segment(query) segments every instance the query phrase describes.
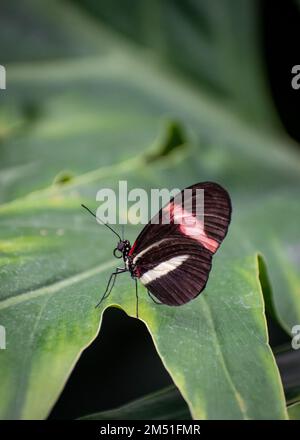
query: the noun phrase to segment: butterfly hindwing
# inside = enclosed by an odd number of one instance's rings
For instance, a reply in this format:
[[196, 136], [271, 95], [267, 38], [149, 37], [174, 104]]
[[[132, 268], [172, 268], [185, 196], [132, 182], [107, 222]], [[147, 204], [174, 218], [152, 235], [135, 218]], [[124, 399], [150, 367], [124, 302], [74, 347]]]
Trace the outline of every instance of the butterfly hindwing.
[[135, 260], [139, 273], [140, 280], [147, 288], [160, 302], [170, 305], [180, 305], [189, 301], [199, 294], [204, 288], [206, 283], [211, 266], [212, 254], [204, 248], [201, 249], [198, 243], [188, 238], [181, 237], [174, 239], [170, 238], [159, 240], [158, 245], [154, 246]]

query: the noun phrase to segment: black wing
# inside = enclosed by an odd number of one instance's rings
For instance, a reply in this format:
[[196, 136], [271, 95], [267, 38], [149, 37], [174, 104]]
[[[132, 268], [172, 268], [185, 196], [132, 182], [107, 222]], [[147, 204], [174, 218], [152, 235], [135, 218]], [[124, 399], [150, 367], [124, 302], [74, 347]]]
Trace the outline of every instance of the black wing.
[[[229, 195], [220, 185], [210, 182], [203, 182], [188, 187], [191, 200], [184, 199], [185, 206], [181, 204], [180, 198], [175, 197], [164, 207], [160, 211], [143, 229], [132, 247], [130, 254], [140, 280], [157, 299], [162, 303], [170, 305], [181, 305], [196, 297], [204, 288], [207, 282], [211, 266], [212, 257], [220, 245], [227, 232], [231, 216], [231, 203]], [[198, 209], [199, 198], [197, 196], [197, 189], [204, 190], [204, 212]], [[170, 224], [164, 224], [164, 219], [167, 213], [170, 217]], [[184, 217], [184, 222], [178, 223], [178, 214]]]

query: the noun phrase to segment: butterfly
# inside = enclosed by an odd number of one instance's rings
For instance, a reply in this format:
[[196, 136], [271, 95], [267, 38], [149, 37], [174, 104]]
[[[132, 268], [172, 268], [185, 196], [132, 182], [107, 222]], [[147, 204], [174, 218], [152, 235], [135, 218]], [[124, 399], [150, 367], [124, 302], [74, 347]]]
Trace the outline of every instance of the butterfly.
[[[119, 241], [113, 253], [116, 258], [123, 258], [124, 266], [117, 268], [111, 275], [101, 299], [96, 306], [97, 307], [108, 297], [114, 286], [117, 276], [128, 271], [135, 282], [136, 290], [136, 314], [138, 318], [138, 280], [146, 287], [149, 297], [157, 304], [162, 304], [170, 306], [180, 306], [196, 298], [205, 288], [212, 265], [212, 258], [225, 237], [227, 233], [231, 218], [231, 200], [227, 191], [217, 183], [211, 182], [201, 182], [193, 185], [181, 191], [180, 195], [172, 198], [149, 222], [140, 233], [132, 246], [128, 240], [124, 240], [107, 223], [103, 223], [118, 236]], [[204, 196], [201, 200], [203, 209], [199, 210], [199, 199], [197, 190], [202, 190]], [[81, 205], [94, 216], [100, 220], [86, 205]]]

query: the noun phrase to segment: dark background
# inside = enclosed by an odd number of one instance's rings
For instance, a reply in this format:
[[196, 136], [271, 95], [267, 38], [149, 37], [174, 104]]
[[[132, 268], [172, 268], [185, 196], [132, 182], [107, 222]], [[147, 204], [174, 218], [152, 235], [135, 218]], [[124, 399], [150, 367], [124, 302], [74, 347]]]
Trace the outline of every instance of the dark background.
[[[75, 418], [98, 411], [110, 409], [121, 405], [133, 399], [166, 386], [172, 382], [155, 350], [150, 335], [142, 322], [129, 317], [119, 309], [111, 308], [105, 311], [100, 334], [90, 347], [85, 350], [70, 377], [63, 392], [50, 415], [53, 419]], [[300, 17], [299, 10], [293, 0], [279, 1], [263, 0], [261, 4], [261, 38], [263, 42], [264, 52], [263, 56], [266, 64], [273, 98], [283, 125], [287, 131], [295, 140], [300, 141], [299, 107], [300, 97], [300, 90], [294, 90], [291, 86], [292, 75], [291, 70], [293, 66], [300, 63], [300, 31], [299, 27]], [[270, 342], [272, 347], [289, 342], [289, 337], [269, 318], [269, 330]], [[128, 278], [128, 284], [132, 279]]]
[[264, 55], [270, 82], [273, 99], [282, 122], [288, 133], [299, 142], [300, 140], [299, 107], [300, 97], [300, 90], [294, 90], [291, 86], [291, 80], [293, 76], [291, 73], [292, 67], [300, 63], [300, 34], [299, 21], [300, 17], [299, 8], [293, 0], [283, 1], [271, 1], [265, 0], [261, 2], [262, 8], [262, 35], [265, 51]]

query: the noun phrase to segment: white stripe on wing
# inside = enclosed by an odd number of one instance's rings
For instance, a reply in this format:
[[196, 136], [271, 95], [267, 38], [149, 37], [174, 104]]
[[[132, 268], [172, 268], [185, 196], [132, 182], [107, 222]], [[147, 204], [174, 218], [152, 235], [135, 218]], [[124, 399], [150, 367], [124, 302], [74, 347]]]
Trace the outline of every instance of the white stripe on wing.
[[164, 239], [160, 240], [147, 247], [147, 248], [138, 253], [133, 259], [133, 264], [135, 264], [138, 259], [147, 252], [154, 247], [158, 246], [163, 242], [171, 239]]
[[168, 274], [169, 273], [174, 270], [185, 262], [189, 257], [188, 255], [181, 255], [172, 258], [166, 261], [159, 264], [154, 268], [146, 272], [140, 277], [140, 281], [145, 285], [155, 280], [156, 279]]

